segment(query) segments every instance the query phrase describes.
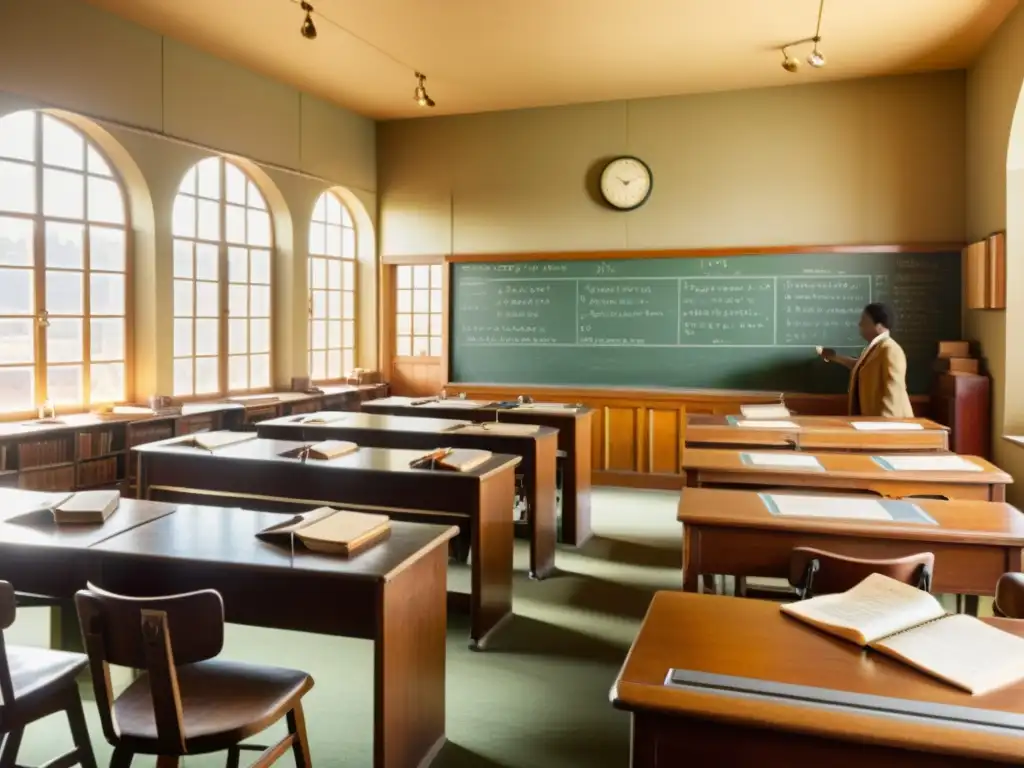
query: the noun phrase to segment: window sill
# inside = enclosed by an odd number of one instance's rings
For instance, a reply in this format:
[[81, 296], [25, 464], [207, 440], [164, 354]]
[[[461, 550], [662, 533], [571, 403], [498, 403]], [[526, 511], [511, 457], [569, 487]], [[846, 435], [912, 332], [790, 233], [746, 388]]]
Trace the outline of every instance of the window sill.
[[1014, 435], [1004, 435], [1003, 438], [1004, 440], [1021, 448], [1024, 448], [1024, 436]]

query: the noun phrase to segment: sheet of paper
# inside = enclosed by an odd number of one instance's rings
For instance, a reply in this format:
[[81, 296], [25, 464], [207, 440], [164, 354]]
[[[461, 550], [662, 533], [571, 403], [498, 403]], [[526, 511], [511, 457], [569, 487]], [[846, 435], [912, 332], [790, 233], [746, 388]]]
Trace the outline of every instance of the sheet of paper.
[[781, 404], [754, 404], [750, 405], [740, 405], [740, 412], [745, 418], [766, 419], [771, 419], [788, 418], [791, 414], [787, 407]]
[[798, 429], [799, 427], [795, 422], [783, 420], [763, 420], [747, 419], [736, 421], [735, 426], [740, 427], [775, 429]]
[[981, 466], [959, 455], [936, 455], [924, 454], [922, 455], [891, 455], [874, 457], [884, 466], [897, 471], [972, 471], [977, 472], [984, 471]]
[[892, 515], [878, 500], [830, 496], [811, 496], [776, 494], [761, 494], [765, 503], [772, 506], [778, 515], [783, 516], [893, 521]]
[[763, 453], [746, 453], [742, 454], [747, 463], [755, 466], [818, 469], [824, 469], [815, 456], [805, 454], [786, 452], [765, 452]]
[[870, 432], [918, 431], [925, 429], [920, 423], [914, 422], [884, 421], [859, 421], [850, 423], [855, 430]]
[[430, 408], [428, 407], [443, 408], [464, 408], [468, 409], [477, 408], [484, 404], [482, 401], [458, 399], [447, 399], [440, 401], [435, 401], [423, 404], [421, 407]]

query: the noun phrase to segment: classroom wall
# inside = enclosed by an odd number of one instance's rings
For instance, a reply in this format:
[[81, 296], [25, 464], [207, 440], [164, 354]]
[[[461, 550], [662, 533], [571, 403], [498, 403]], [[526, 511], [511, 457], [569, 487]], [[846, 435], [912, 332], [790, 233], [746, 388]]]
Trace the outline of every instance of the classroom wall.
[[[756, 245], [960, 241], [965, 233], [965, 74], [960, 71], [813, 85], [388, 122], [377, 125], [381, 250], [384, 258], [460, 253], [679, 248]], [[644, 208], [628, 213], [609, 211], [596, 197], [597, 174], [606, 158], [625, 153], [638, 155], [653, 168], [653, 194]]]
[[36, 0], [0, 3], [0, 115], [23, 108], [55, 108], [90, 118], [76, 122], [106, 149], [131, 188], [136, 257], [135, 304], [136, 391], [139, 396], [172, 391], [171, 304], [171, 206], [182, 176], [192, 164], [217, 151], [249, 160], [238, 160], [260, 185], [272, 210], [277, 245], [275, 266], [274, 375], [278, 386], [307, 371], [306, 266], [308, 219], [317, 196], [326, 189], [335, 188], [351, 208], [357, 224], [359, 244], [358, 363], [364, 367], [377, 368], [376, 143], [375, 122], [74, 0]]
[[[1024, 355], [1019, 342], [1007, 344], [1007, 329], [1024, 327], [1024, 238], [1020, 226], [1024, 221], [1024, 109], [1020, 105], [1021, 88], [1024, 83], [1024, 8], [1017, 8], [1001, 26], [967, 74], [967, 237], [973, 241], [1004, 228], [1007, 232], [1007, 276], [1008, 290], [1006, 311], [967, 311], [965, 322], [966, 336], [978, 340], [992, 376], [994, 391], [993, 425], [995, 462], [1024, 484], [1024, 450], [1003, 440], [1002, 434], [1024, 434]], [[1010, 486], [1009, 497], [1016, 505], [1024, 504], [1024, 486]]]

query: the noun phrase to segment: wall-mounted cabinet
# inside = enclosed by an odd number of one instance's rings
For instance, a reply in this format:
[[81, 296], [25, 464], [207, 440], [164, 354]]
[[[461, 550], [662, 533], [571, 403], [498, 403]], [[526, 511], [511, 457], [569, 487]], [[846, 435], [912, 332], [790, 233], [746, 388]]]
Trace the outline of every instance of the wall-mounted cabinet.
[[1001, 232], [992, 235], [985, 239], [968, 245], [963, 251], [964, 284], [965, 304], [968, 309], [1006, 309], [1006, 266], [1005, 233]]

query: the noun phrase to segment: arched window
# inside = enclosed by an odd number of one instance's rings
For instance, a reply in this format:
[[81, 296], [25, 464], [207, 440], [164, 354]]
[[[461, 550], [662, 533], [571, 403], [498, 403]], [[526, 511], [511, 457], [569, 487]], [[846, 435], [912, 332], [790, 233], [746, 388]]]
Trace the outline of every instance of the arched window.
[[76, 128], [52, 115], [26, 110], [0, 118], [0, 413], [28, 412], [47, 400], [58, 406], [87, 406], [94, 403], [123, 402], [127, 397], [127, 214], [124, 187], [101, 152]]
[[309, 354], [310, 377], [315, 381], [336, 380], [348, 374], [355, 366], [355, 292], [356, 236], [352, 218], [346, 206], [331, 192], [324, 192], [315, 204], [310, 226], [309, 249]]
[[270, 388], [271, 384], [271, 252], [273, 237], [267, 205], [256, 184], [238, 167], [218, 156], [202, 160], [186, 173], [174, 202], [173, 217], [174, 394], [181, 396], [217, 395]]

